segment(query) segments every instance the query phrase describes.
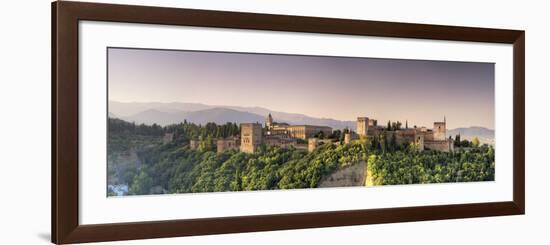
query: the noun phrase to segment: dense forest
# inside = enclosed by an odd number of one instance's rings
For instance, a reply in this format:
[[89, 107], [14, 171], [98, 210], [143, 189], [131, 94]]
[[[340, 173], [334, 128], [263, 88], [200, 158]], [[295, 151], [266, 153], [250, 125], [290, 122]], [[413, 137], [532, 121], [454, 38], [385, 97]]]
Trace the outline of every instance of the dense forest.
[[[128, 194], [133, 195], [171, 193], [207, 192], [239, 191], [306, 188], [316, 188], [324, 177], [338, 170], [366, 160], [369, 174], [368, 185], [392, 185], [399, 184], [486, 181], [494, 180], [494, 149], [490, 146], [458, 141], [459, 149], [453, 153], [430, 151], [417, 151], [414, 145], [396, 145], [394, 140], [381, 138], [370, 141], [365, 139], [357, 140], [350, 144], [327, 144], [319, 147], [311, 153], [295, 148], [283, 149], [276, 147], [263, 146], [252, 155], [234, 150], [216, 153], [214, 140], [221, 137], [238, 135], [240, 131], [238, 125], [231, 123], [220, 125], [209, 123], [205, 125], [196, 125], [188, 122], [164, 127], [137, 125], [116, 119], [109, 119], [109, 130], [108, 145], [110, 158], [133, 149], [140, 164], [133, 169], [123, 169], [110, 166], [109, 177], [115, 179], [117, 184], [128, 184]], [[161, 139], [164, 133], [175, 133], [174, 141], [163, 144]], [[190, 149], [188, 145], [190, 139], [202, 139], [200, 146], [195, 150]], [[338, 130], [333, 135], [325, 137], [340, 141], [343, 134]], [[108, 163], [116, 166], [116, 160]]]
[[485, 145], [466, 149], [461, 149], [453, 153], [449, 153], [434, 151], [423, 151], [421, 152], [412, 150], [398, 151], [379, 154], [370, 154], [368, 161], [368, 168], [372, 185], [387, 185], [408, 184], [431, 183], [460, 182], [485, 181], [490, 181], [494, 180], [495, 169], [494, 160], [494, 149], [490, 146]]

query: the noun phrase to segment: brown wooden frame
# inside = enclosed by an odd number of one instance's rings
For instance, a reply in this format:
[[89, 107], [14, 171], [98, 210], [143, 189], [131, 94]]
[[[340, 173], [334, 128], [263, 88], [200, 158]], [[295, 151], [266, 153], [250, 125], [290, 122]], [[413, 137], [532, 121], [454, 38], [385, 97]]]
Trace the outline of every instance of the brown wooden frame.
[[[60, 1], [52, 3], [52, 143], [52, 201], [52, 243], [72, 243], [213, 234], [307, 228], [446, 219], [525, 214], [525, 167], [524, 163], [525, 133], [524, 115], [525, 111], [524, 93], [525, 61], [525, 31], [435, 25], [292, 16], [198, 10]], [[78, 102], [78, 22], [81, 20], [228, 28], [372, 36], [483, 42], [513, 44], [513, 190], [513, 201], [484, 203], [429, 206], [306, 213], [178, 220], [88, 225], [79, 225], [78, 182], [79, 137]]]

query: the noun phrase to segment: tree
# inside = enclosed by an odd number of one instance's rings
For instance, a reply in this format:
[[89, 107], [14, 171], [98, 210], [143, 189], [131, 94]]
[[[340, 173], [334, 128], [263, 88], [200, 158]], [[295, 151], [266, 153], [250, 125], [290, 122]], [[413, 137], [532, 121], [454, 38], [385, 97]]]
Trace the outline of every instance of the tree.
[[341, 130], [337, 129], [339, 130], [334, 130], [330, 136], [329, 138], [334, 139], [340, 140], [342, 135], [342, 134]]
[[478, 137], [474, 137], [472, 141], [472, 145], [475, 147], [478, 147], [480, 145], [480, 141], [479, 141]]
[[129, 190], [130, 194], [137, 195], [149, 194], [149, 192], [153, 185], [153, 179], [148, 175], [147, 171], [143, 168], [142, 168], [139, 174], [135, 177], [133, 182]]
[[323, 131], [319, 131], [318, 133], [313, 136], [320, 139], [324, 139], [325, 137], [325, 135]]
[[390, 141], [390, 147], [389, 147], [390, 149], [388, 150], [393, 151], [397, 149], [397, 147], [396, 137], [395, 133], [392, 133]]
[[371, 150], [376, 151], [381, 150], [381, 146], [379, 136], [376, 136], [372, 138]]
[[391, 123], [392, 122], [388, 121], [387, 126], [387, 130], [390, 131], [391, 131]]
[[386, 152], [388, 149], [388, 141], [385, 133], [384, 132], [381, 136], [380, 143], [382, 148], [382, 152]]
[[[382, 131], [371, 139], [366, 138], [347, 144], [324, 144], [311, 153], [294, 147], [286, 149], [275, 146], [262, 145], [259, 150], [252, 154], [244, 153], [237, 150], [229, 150], [218, 154], [212, 143], [216, 135], [228, 136], [238, 132], [238, 126], [234, 123], [222, 125], [206, 124], [202, 127], [193, 123], [165, 126], [155, 126], [126, 124], [113, 120], [114, 127], [109, 127], [110, 132], [109, 137], [119, 137], [140, 132], [160, 139], [164, 132], [177, 132], [184, 140], [170, 144], [157, 144], [149, 143], [137, 153], [142, 166], [133, 173], [127, 170], [128, 176], [116, 176], [120, 180], [127, 180], [130, 185], [129, 195], [153, 194], [158, 190], [166, 190], [171, 193], [208, 192], [308, 188], [315, 188], [335, 171], [359, 162], [368, 160], [368, 172], [370, 181], [375, 185], [480, 181], [494, 180], [494, 147], [486, 145], [480, 146], [479, 139], [470, 142], [455, 136], [455, 141], [468, 147], [475, 145], [479, 146], [451, 153], [435, 151], [417, 151], [417, 146], [413, 144], [402, 146], [398, 144], [396, 132]], [[192, 150], [184, 146], [192, 138], [199, 138], [204, 142], [201, 150]], [[394, 129], [400, 129], [396, 121]], [[338, 129], [330, 137], [336, 136]], [[126, 141], [137, 139], [129, 137]], [[344, 135], [340, 132], [340, 139]], [[110, 171], [109, 175], [115, 174]]]
[[453, 143], [455, 147], [460, 147], [460, 141], [461, 143], [460, 134], [456, 135], [455, 134], [455, 138]]

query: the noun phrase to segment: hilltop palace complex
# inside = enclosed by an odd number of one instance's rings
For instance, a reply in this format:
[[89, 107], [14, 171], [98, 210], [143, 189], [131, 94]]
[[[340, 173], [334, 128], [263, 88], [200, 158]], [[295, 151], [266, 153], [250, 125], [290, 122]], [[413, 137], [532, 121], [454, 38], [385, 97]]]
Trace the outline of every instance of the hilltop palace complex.
[[[321, 145], [326, 144], [341, 144], [331, 139], [316, 137], [320, 135], [329, 136], [332, 134], [332, 128], [327, 126], [305, 125], [290, 125], [286, 123], [280, 123], [274, 122], [270, 113], [266, 118], [265, 127], [259, 123], [240, 123], [240, 136], [234, 136], [223, 139], [218, 139], [216, 143], [217, 151], [220, 152], [231, 149], [237, 149], [242, 152], [253, 153], [263, 144], [270, 146], [277, 146], [283, 148], [293, 147], [311, 152]], [[356, 123], [356, 132], [350, 131], [344, 135], [344, 144], [349, 144], [353, 141], [362, 138], [371, 138], [386, 134], [386, 139], [395, 138], [397, 144], [406, 144], [415, 143], [419, 150], [429, 149], [430, 150], [449, 152], [454, 151], [452, 139], [446, 137], [446, 119], [442, 122], [434, 122], [433, 128], [419, 127], [394, 130], [386, 130], [385, 127], [377, 125], [377, 120], [366, 117], [358, 117]], [[199, 141], [191, 139], [190, 146], [193, 150], [198, 147]]]

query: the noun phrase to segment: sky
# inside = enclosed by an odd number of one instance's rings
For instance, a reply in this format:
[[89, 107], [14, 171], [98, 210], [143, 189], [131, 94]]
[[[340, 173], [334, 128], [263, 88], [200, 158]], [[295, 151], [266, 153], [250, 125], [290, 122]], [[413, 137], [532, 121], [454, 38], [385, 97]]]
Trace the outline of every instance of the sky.
[[434, 121], [442, 121], [446, 116], [448, 128], [479, 126], [494, 129], [494, 63], [434, 61], [313, 56], [188, 51], [108, 48], [108, 74], [109, 100], [123, 102], [183, 102], [215, 105], [261, 107], [276, 111], [299, 113], [315, 117], [354, 121], [359, 115], [377, 119], [383, 124], [389, 120], [407, 122], [412, 126], [432, 126]]

